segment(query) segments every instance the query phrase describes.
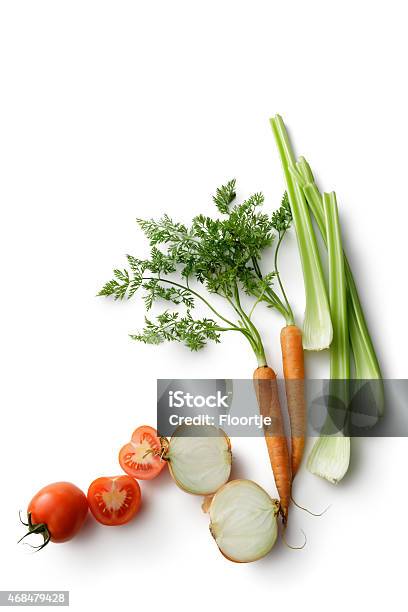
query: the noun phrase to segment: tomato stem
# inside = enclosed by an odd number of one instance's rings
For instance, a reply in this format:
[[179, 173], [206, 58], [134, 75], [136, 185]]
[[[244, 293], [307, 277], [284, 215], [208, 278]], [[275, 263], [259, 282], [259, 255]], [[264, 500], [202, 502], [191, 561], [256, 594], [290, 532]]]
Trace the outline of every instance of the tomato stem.
[[160, 440], [161, 448], [160, 453], [158, 453], [161, 459], [165, 461], [169, 461], [167, 454], [169, 450], [169, 442], [167, 438], [163, 436], [160, 436]]
[[43, 543], [38, 546], [29, 545], [38, 552], [43, 548], [49, 543], [51, 539], [51, 535], [46, 524], [42, 523], [35, 524], [32, 522], [31, 513], [28, 513], [27, 518], [28, 522], [26, 523], [22, 520], [20, 511], [19, 515], [21, 523], [25, 526], [28, 527], [28, 531], [18, 540], [18, 544], [19, 543], [28, 536], [32, 534], [37, 534], [42, 535], [43, 539]]
[[147, 450], [144, 454], [142, 458], [145, 459], [148, 455], [152, 454], [154, 456], [158, 456], [162, 460], [168, 461], [168, 458], [165, 456], [168, 451], [169, 445], [168, 439], [164, 437], [160, 437], [160, 442], [161, 446], [160, 450], [151, 448]]

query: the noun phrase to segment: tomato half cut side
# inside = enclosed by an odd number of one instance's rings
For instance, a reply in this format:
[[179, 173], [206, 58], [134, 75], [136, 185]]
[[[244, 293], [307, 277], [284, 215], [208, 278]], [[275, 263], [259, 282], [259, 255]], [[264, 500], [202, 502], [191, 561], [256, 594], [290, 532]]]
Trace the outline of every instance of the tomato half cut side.
[[96, 520], [102, 524], [110, 526], [122, 525], [128, 523], [135, 515], [138, 511], [141, 505], [141, 492], [140, 487], [136, 480], [128, 476], [124, 475], [115, 477], [101, 477], [93, 481], [89, 487], [87, 496], [90, 510]]
[[167, 462], [160, 456], [162, 448], [161, 442], [156, 430], [149, 426], [143, 426], [136, 429], [132, 435], [131, 441], [122, 447], [119, 454], [119, 462], [123, 470], [132, 477], [142, 480], [147, 480], [155, 478], [162, 471]]

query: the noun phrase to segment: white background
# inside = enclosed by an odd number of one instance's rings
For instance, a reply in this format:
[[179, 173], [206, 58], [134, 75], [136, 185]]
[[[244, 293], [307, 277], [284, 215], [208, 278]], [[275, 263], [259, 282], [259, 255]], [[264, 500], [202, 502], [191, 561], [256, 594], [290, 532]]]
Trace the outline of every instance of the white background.
[[[127, 334], [141, 327], [143, 311], [137, 301], [119, 304], [94, 296], [116, 266], [124, 265], [124, 253], [142, 254], [146, 246], [134, 218], [166, 212], [186, 220], [198, 212], [213, 212], [210, 196], [217, 184], [236, 175], [241, 196], [263, 189], [269, 211], [278, 205], [284, 183], [267, 118], [278, 111], [286, 118], [298, 152], [310, 158], [323, 188], [338, 191], [344, 233], [385, 377], [406, 377], [406, 271], [407, 233], [406, 160], [408, 135], [406, 73], [407, 44], [405, 2], [329, 2], [153, 1], [149, 2], [2, 1], [0, 12], [0, 96], [1, 286], [2, 407], [1, 438], [1, 589], [70, 589], [72, 609], [177, 609], [267, 609], [340, 610], [362, 606], [381, 611], [402, 594], [406, 576], [406, 439], [355, 440], [351, 473], [337, 489], [302, 470], [295, 485], [296, 499], [316, 511], [331, 503], [331, 510], [319, 519], [293, 509], [288, 539], [301, 542], [300, 527], [309, 539], [304, 551], [287, 550], [280, 542], [268, 558], [253, 565], [230, 564], [218, 552], [197, 499], [180, 492], [165, 473], [154, 482], [142, 484], [145, 508], [131, 525], [107, 529], [90, 520], [76, 540], [33, 554], [15, 543], [23, 531], [16, 516], [40, 486], [64, 478], [85, 489], [95, 477], [119, 473], [116, 454], [138, 424], [155, 422], [155, 381], [157, 377], [251, 377], [255, 364], [248, 345], [233, 335], [195, 355], [178, 346], [145, 347], [132, 342]], [[236, 474], [254, 479], [274, 495], [275, 489], [262, 440], [235, 440]], [[303, 288], [293, 234], [285, 244], [282, 269], [299, 320], [303, 310]], [[280, 372], [278, 316], [260, 308], [257, 321], [264, 334], [270, 363]], [[327, 355], [308, 356], [309, 376], [327, 374]]]

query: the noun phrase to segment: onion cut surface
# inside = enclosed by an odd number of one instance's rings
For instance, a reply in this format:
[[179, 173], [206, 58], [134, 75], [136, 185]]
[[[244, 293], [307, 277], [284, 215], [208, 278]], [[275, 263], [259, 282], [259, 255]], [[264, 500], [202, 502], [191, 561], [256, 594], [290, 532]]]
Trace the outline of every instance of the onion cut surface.
[[222, 554], [230, 560], [237, 562], [250, 562], [258, 560], [270, 552], [276, 541], [278, 533], [277, 516], [279, 509], [279, 501], [273, 499], [258, 485], [254, 482], [249, 480], [233, 480], [225, 485], [215, 494], [209, 509], [210, 521], [210, 530]]
[[165, 457], [168, 462], [170, 472], [177, 485], [187, 492], [199, 495], [208, 495], [214, 493], [227, 482], [230, 476], [232, 459], [230, 440], [222, 430], [212, 426], [180, 426], [172, 437]]

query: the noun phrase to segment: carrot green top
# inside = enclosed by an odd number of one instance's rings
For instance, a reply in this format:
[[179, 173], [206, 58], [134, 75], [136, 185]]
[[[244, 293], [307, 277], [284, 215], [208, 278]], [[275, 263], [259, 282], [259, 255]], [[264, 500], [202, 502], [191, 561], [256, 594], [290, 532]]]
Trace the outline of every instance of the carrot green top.
[[[140, 259], [131, 255], [127, 256], [128, 268], [114, 270], [114, 277], [104, 285], [99, 295], [112, 296], [116, 299], [131, 298], [140, 288], [144, 293], [143, 297], [147, 312], [158, 299], [184, 308], [184, 312], [179, 308], [172, 311], [166, 309], [153, 320], [146, 317], [144, 330], [131, 335], [133, 339], [151, 344], [158, 344], [164, 341], [175, 341], [182, 342], [193, 351], [201, 349], [209, 339], [219, 343], [221, 331], [238, 331], [245, 336], [254, 351], [259, 365], [266, 365], [264, 346], [259, 332], [252, 319], [255, 308], [262, 301], [280, 312], [288, 323], [293, 322], [293, 316], [278, 272], [277, 257], [280, 246], [292, 219], [287, 196], [284, 196], [281, 207], [270, 216], [259, 211], [265, 199], [261, 193], [256, 193], [240, 204], [233, 204], [236, 196], [234, 179], [217, 189], [213, 201], [221, 215], [214, 218], [203, 215], [195, 216], [189, 226], [174, 220], [166, 214], [160, 219], [137, 220], [149, 241], [151, 250], [149, 259]], [[277, 239], [273, 271], [265, 275], [261, 273], [260, 259], [265, 249], [271, 246], [276, 235]], [[212, 318], [194, 318], [192, 312], [199, 301], [204, 305]], [[215, 295], [223, 298], [227, 304], [230, 312], [227, 316], [220, 311]], [[244, 293], [253, 298], [253, 303], [248, 307], [244, 306], [241, 298]], [[274, 289], [275, 278], [278, 283], [282, 298]]]

